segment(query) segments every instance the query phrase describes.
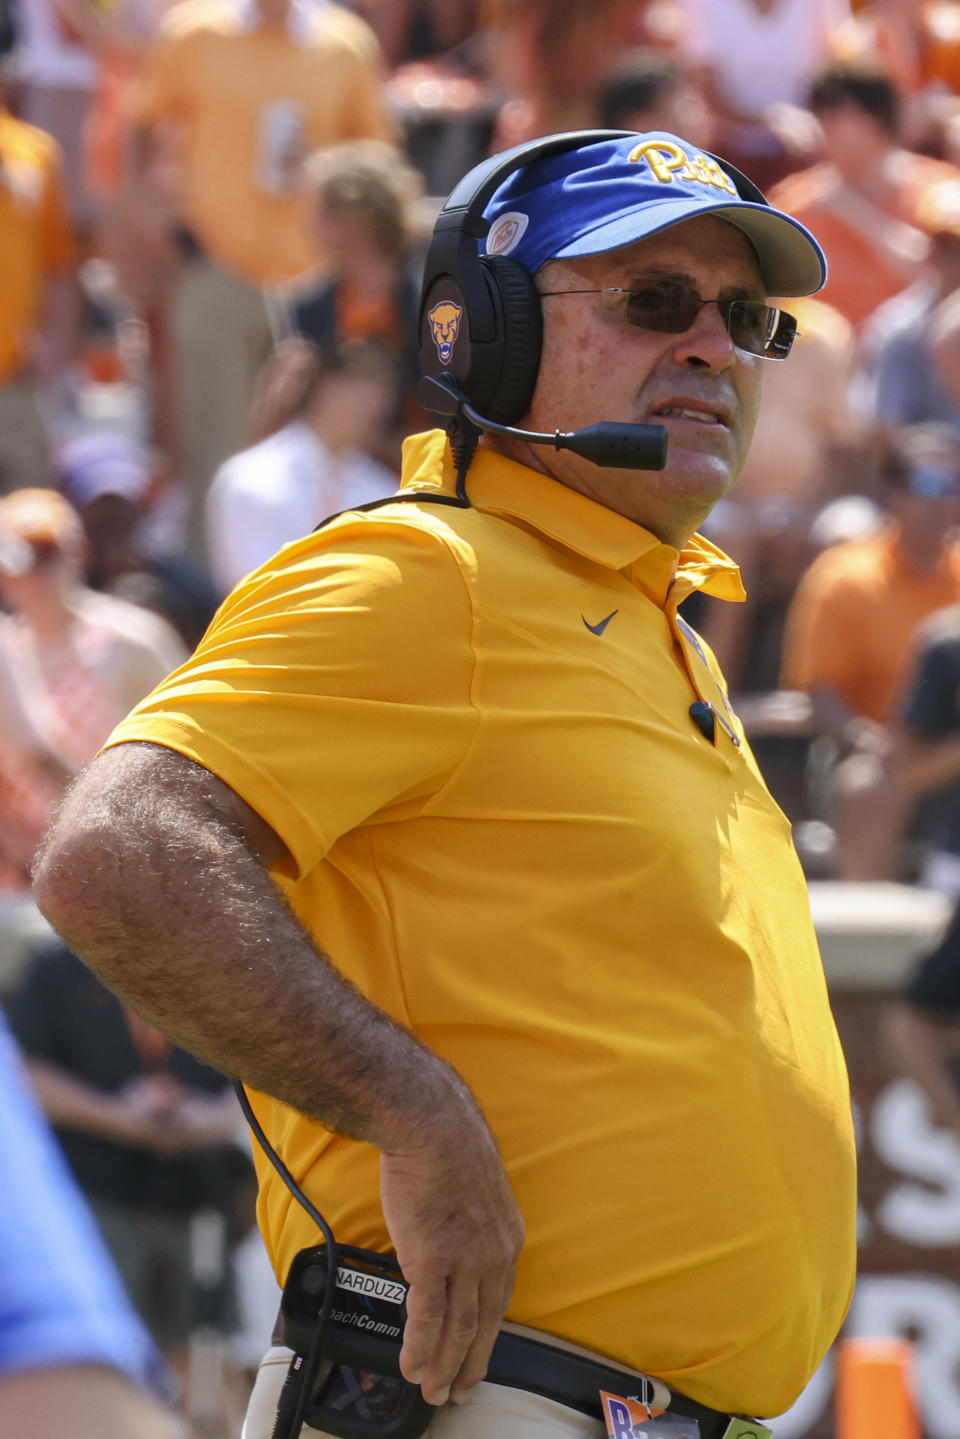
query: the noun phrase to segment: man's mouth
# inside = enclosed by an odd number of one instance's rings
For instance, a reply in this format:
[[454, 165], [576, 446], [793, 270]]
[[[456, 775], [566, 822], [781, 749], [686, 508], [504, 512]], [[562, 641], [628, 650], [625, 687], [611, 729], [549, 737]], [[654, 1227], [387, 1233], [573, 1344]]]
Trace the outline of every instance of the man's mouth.
[[669, 407], [657, 412], [657, 418], [668, 417], [676, 417], [713, 425], [723, 424], [718, 415], [707, 411], [685, 407]]

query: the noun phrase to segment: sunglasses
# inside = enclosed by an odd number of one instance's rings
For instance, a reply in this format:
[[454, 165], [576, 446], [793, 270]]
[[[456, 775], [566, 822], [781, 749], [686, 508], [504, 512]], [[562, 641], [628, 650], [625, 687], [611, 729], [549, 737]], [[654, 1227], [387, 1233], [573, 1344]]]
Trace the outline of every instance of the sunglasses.
[[761, 302], [745, 300], [705, 300], [689, 287], [667, 283], [657, 283], [633, 289], [613, 287], [599, 289], [552, 291], [542, 292], [542, 298], [574, 294], [626, 295], [625, 315], [628, 322], [636, 327], [660, 333], [681, 334], [693, 325], [701, 308], [708, 304], [716, 304], [730, 337], [737, 348], [768, 359], [782, 360], [787, 357], [797, 333], [797, 321], [792, 315]]

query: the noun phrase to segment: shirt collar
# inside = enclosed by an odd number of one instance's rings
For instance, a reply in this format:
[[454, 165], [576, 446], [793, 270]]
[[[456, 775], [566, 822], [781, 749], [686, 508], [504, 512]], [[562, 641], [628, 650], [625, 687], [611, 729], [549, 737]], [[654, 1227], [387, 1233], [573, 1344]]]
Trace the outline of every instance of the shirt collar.
[[[737, 565], [721, 550], [699, 534], [693, 536], [679, 553], [641, 526], [546, 475], [522, 465], [484, 446], [478, 448], [467, 477], [467, 490], [473, 508], [509, 517], [537, 530], [584, 557], [612, 569], [625, 570], [657, 552], [668, 551], [673, 558], [673, 581], [670, 587], [671, 607], [697, 588], [722, 600], [743, 600], [745, 596]], [[443, 432], [435, 430], [409, 437], [404, 443], [402, 489], [434, 490], [446, 494], [456, 494], [456, 476], [449, 445]]]

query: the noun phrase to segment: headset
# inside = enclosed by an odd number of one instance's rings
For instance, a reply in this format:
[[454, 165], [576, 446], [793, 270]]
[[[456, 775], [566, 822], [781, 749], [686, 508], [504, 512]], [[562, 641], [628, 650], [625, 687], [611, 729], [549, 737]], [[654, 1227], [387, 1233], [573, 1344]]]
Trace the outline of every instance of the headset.
[[[662, 469], [666, 462], [666, 430], [661, 426], [601, 422], [575, 432], [544, 434], [514, 428], [516, 421], [528, 411], [537, 380], [542, 346], [541, 300], [532, 278], [516, 260], [504, 255], [480, 255], [478, 243], [491, 228], [482, 211], [496, 190], [514, 172], [538, 160], [600, 142], [631, 137], [638, 132], [619, 130], [595, 130], [558, 133], [498, 153], [475, 167], [455, 186], [438, 215], [425, 261], [419, 320], [422, 378], [417, 395], [426, 408], [446, 417], [458, 473], [459, 491], [482, 429], [572, 451], [603, 467]], [[767, 205], [766, 197], [747, 177], [719, 157], [709, 155], [732, 180], [741, 199]], [[449, 317], [438, 345], [431, 316]]]

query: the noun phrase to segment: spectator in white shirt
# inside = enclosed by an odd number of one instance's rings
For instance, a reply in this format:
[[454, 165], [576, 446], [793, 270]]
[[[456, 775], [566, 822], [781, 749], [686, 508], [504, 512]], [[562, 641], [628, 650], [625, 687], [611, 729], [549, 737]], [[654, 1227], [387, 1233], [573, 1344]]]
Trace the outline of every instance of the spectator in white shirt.
[[207, 499], [207, 544], [213, 580], [224, 594], [283, 545], [307, 533], [332, 514], [390, 495], [400, 485], [398, 476], [366, 452], [395, 409], [398, 382], [394, 360], [378, 346], [363, 342], [349, 343], [328, 357], [303, 338], [283, 340], [264, 370], [253, 406], [252, 427], [260, 442], [228, 459], [216, 474]]

